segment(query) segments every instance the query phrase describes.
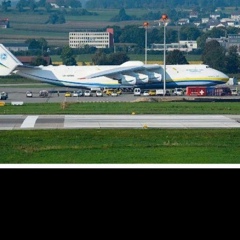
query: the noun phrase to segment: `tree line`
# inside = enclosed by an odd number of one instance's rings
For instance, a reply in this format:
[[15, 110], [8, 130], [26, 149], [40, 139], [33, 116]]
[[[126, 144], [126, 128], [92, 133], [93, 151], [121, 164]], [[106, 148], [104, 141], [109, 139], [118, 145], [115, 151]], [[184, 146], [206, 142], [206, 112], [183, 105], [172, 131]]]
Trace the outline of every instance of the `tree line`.
[[213, 1], [205, 0], [133, 0], [135, 1], [121, 0], [116, 1], [110, 0], [90, 0], [86, 2], [86, 7], [89, 8], [101, 8], [108, 9], [106, 8], [112, 9], [112, 8], [116, 9], [123, 8], [152, 8], [150, 9], [158, 8], [162, 9], [171, 8], [171, 9], [176, 8], [191, 8], [196, 7], [210, 9], [214, 9], [217, 7], [221, 7], [221, 8], [230, 6], [239, 7], [239, 0], [211, 0]]

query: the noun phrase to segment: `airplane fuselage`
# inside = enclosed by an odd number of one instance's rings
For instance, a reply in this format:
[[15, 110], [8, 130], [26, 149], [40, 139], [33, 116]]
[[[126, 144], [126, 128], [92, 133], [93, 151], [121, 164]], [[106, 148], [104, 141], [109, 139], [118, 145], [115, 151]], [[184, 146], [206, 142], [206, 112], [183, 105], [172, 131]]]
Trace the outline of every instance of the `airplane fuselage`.
[[223, 73], [217, 70], [211, 68], [206, 65], [166, 65], [166, 70], [164, 73], [164, 66], [156, 64], [145, 64], [140, 61], [128, 61], [120, 65], [78, 66], [67, 66], [63, 65], [57, 66], [39, 66], [35, 67], [25, 65], [18, 60], [14, 55], [1, 44], [0, 45], [0, 76], [7, 76], [11, 74], [16, 74], [23, 77], [51, 84], [62, 86], [80, 88], [134, 88], [151, 89], [162, 88], [164, 84], [168, 88], [194, 86], [212, 86], [226, 83], [229, 79], [229, 77]]
[[[116, 67], [115, 65], [107, 66], [62, 66], [41, 66], [37, 69], [30, 69], [16, 70], [14, 73], [23, 77], [61, 86], [81, 88], [91, 88], [95, 87], [106, 88], [137, 87], [149, 89], [154, 88], [162, 88], [164, 80], [163, 75], [164, 68], [160, 65], [158, 69], [121, 73], [108, 76], [102, 76], [91, 78], [84, 77], [92, 73], [97, 73], [103, 71], [110, 71]], [[210, 68], [206, 65], [166, 65], [166, 87], [168, 88], [194, 86], [201, 86], [205, 85], [210, 86], [226, 83], [229, 79], [229, 77], [223, 73], [214, 69]]]

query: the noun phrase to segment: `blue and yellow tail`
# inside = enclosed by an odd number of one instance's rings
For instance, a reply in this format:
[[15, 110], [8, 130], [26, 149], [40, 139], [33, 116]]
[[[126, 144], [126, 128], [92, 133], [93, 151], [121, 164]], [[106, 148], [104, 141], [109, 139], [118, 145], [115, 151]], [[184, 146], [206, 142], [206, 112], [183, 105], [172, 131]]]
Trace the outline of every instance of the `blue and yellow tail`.
[[17, 66], [22, 65], [23, 65], [11, 52], [4, 47], [4, 45], [0, 44], [0, 76], [6, 76], [11, 75], [11, 74]]

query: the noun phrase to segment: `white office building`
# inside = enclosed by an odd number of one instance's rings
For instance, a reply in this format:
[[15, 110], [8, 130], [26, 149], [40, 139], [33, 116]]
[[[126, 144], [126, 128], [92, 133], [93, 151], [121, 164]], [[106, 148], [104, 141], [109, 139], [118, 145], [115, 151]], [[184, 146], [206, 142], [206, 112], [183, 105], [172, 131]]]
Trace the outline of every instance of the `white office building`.
[[[197, 41], [190, 41], [186, 40], [184, 41], [180, 41], [177, 43], [167, 43], [166, 46], [166, 51], [170, 51], [177, 50], [184, 52], [190, 52], [197, 49]], [[155, 44], [151, 44], [151, 47], [147, 50], [164, 51], [164, 44], [160, 44], [154, 43]]]
[[106, 32], [70, 32], [69, 35], [69, 47], [74, 48], [84, 48], [87, 44], [89, 47], [104, 48], [109, 48], [113, 46], [113, 30], [112, 28], [108, 28]]

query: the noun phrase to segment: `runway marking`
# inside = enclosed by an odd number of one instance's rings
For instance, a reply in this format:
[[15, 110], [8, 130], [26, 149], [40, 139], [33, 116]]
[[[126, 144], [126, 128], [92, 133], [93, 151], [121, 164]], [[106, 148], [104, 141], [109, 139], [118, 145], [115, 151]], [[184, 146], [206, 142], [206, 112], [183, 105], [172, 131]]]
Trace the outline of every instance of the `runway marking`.
[[39, 116], [27, 116], [20, 127], [21, 128], [34, 128], [36, 121]]

